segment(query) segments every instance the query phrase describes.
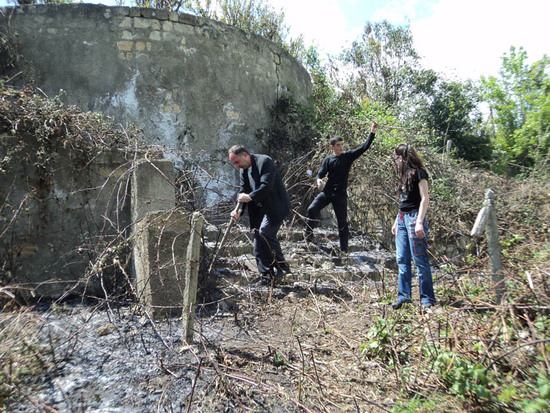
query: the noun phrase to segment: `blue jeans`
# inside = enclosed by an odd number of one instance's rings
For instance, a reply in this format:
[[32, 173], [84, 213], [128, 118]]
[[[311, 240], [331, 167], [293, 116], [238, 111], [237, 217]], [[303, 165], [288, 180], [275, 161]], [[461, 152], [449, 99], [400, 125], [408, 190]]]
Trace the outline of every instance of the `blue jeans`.
[[411, 301], [412, 294], [411, 289], [412, 272], [411, 267], [411, 257], [414, 262], [417, 269], [419, 280], [420, 297], [422, 303], [435, 303], [436, 301], [434, 294], [432, 274], [427, 251], [428, 243], [428, 220], [424, 219], [423, 224], [426, 235], [423, 239], [417, 237], [414, 230], [418, 213], [419, 212], [401, 213], [397, 216], [398, 221], [396, 239], [396, 255], [399, 273], [398, 284], [398, 301]]

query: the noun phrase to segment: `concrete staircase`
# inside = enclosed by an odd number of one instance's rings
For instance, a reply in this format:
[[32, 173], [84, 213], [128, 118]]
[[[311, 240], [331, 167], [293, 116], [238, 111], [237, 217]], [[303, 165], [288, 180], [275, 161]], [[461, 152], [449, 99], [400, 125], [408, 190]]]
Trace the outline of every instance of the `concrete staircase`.
[[[318, 288], [338, 288], [342, 283], [379, 282], [386, 272], [396, 272], [395, 254], [366, 235], [357, 235], [350, 238], [348, 255], [339, 253], [338, 233], [335, 228], [315, 228], [315, 242], [308, 245], [305, 241], [302, 228], [283, 227], [279, 233], [282, 249], [292, 271], [273, 289], [305, 289], [313, 287]], [[259, 277], [253, 252], [253, 233], [244, 226], [235, 225], [218, 254], [211, 276], [216, 278], [216, 286], [223, 290], [225, 295], [236, 294], [246, 289], [254, 290], [270, 288], [253, 286]], [[211, 257], [214, 249], [218, 247], [225, 228], [207, 227], [206, 255]]]

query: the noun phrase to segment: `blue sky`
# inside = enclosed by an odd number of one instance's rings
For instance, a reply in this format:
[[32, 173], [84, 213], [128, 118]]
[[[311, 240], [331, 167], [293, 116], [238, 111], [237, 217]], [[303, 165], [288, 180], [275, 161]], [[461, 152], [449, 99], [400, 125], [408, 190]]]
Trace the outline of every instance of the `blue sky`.
[[[509, 51], [510, 46], [523, 47], [527, 52], [530, 61], [540, 60], [544, 54], [550, 55], [550, 43], [546, 29], [550, 12], [550, 0], [317, 0], [266, 0], [277, 10], [283, 10], [292, 35], [303, 34], [307, 45], [314, 44], [324, 53], [336, 54], [360, 36], [366, 21], [377, 22], [385, 19], [394, 24], [410, 24], [416, 49], [422, 57], [423, 67], [433, 69], [452, 78], [463, 80], [467, 78], [478, 79], [480, 75], [497, 75], [501, 64], [501, 57]], [[93, 0], [94, 3], [114, 4], [117, 0]], [[0, 6], [14, 1], [0, 0]], [[129, 4], [130, 0], [122, 0]]]

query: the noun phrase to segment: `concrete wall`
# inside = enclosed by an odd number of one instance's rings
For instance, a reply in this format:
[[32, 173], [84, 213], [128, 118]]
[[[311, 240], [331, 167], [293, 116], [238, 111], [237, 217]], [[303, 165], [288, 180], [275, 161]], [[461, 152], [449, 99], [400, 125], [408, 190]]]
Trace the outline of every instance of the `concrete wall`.
[[[3, 286], [17, 286], [15, 291], [23, 296], [38, 296], [58, 297], [65, 293], [75, 292], [101, 295], [103, 290], [112, 291], [115, 281], [112, 273], [103, 273], [103, 267], [118, 256], [123, 263], [128, 251], [118, 250], [130, 234], [131, 214], [130, 173], [133, 163], [126, 160], [124, 152], [104, 152], [96, 154], [92, 160], [77, 160], [67, 151], [52, 154], [47, 166], [41, 169], [32, 164], [21, 162], [12, 166], [8, 173], [0, 175], [0, 231], [2, 235], [0, 239], [0, 276]], [[0, 144], [0, 156], [4, 155], [4, 149]], [[95, 263], [99, 264], [96, 269], [90, 267]], [[0, 135], [7, 142], [7, 137]]]
[[[148, 143], [160, 145], [172, 150], [189, 152], [188, 156], [204, 161], [217, 160], [210, 171], [214, 179], [208, 183], [213, 189], [229, 195], [233, 190], [228, 185], [235, 182], [235, 172], [226, 160], [226, 150], [235, 143], [243, 143], [255, 150], [260, 149], [254, 138], [255, 131], [269, 126], [271, 109], [281, 95], [289, 92], [299, 101], [307, 100], [312, 88], [309, 74], [296, 60], [272, 42], [219, 22], [184, 14], [150, 9], [115, 7], [85, 4], [39, 5], [3, 8], [0, 14], [0, 29], [16, 41], [17, 51], [26, 61], [25, 66], [40, 88], [52, 97], [64, 89], [64, 100], [85, 110], [101, 111], [121, 122], [136, 122], [143, 128]], [[174, 156], [177, 165], [179, 156]]]

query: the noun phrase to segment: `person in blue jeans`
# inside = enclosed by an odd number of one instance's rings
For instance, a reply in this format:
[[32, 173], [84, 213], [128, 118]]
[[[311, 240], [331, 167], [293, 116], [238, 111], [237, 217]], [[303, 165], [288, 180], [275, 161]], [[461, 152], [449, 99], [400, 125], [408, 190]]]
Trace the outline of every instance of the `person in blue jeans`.
[[398, 267], [398, 299], [391, 305], [395, 309], [399, 309], [406, 303], [411, 303], [412, 290], [411, 288], [412, 274], [411, 257], [416, 267], [419, 279], [420, 300], [423, 308], [432, 307], [436, 302], [433, 287], [433, 282], [428, 253], [428, 221], [426, 217], [429, 203], [428, 186], [428, 175], [421, 159], [412, 146], [407, 143], [397, 145], [392, 155], [400, 176], [398, 190], [400, 199], [399, 212], [391, 229], [396, 238], [396, 256]]

